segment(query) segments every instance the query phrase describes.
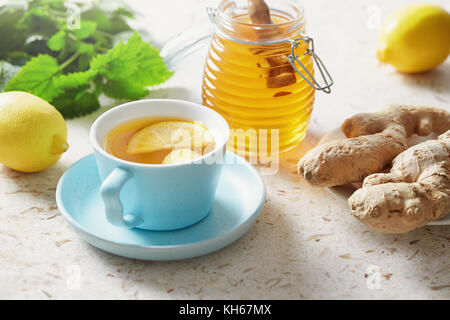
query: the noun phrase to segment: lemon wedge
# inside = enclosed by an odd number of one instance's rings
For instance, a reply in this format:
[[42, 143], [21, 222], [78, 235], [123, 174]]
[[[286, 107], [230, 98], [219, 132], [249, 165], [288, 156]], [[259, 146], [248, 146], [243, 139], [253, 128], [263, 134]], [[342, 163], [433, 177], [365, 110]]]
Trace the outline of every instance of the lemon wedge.
[[175, 149], [170, 152], [163, 160], [163, 164], [173, 164], [190, 161], [194, 160], [203, 156], [199, 153], [186, 148], [181, 148], [183, 149]]
[[133, 154], [148, 153], [160, 150], [169, 149], [177, 149], [181, 148], [192, 149], [200, 152], [206, 146], [214, 143], [214, 138], [206, 127], [196, 122], [180, 121], [163, 121], [148, 126], [135, 133], [128, 143], [127, 150], [128, 154]]

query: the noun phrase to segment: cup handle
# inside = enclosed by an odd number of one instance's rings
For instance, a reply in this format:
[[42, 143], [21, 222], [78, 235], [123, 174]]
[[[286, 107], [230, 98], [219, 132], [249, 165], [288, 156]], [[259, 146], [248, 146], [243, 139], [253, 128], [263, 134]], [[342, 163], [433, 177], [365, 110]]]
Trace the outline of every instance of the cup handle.
[[106, 219], [114, 226], [131, 228], [136, 227], [143, 223], [143, 219], [141, 217], [132, 215], [124, 215], [123, 206], [119, 198], [120, 192], [124, 184], [131, 178], [132, 174], [131, 172], [125, 169], [118, 167], [113, 170], [101, 185], [100, 192], [105, 208]]

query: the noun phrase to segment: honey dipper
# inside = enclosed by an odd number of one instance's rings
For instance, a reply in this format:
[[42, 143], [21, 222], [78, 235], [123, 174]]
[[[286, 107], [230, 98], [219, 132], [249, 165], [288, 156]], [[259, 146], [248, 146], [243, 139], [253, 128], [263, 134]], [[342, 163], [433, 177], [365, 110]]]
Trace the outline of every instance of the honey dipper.
[[[265, 58], [270, 67], [269, 76], [267, 80], [267, 88], [278, 88], [293, 84], [296, 82], [295, 71], [289, 63], [288, 56], [286, 55], [278, 55], [280, 56], [267, 57]], [[248, 0], [248, 14], [252, 23], [255, 24], [273, 24], [271, 17], [269, 8], [264, 0]]]

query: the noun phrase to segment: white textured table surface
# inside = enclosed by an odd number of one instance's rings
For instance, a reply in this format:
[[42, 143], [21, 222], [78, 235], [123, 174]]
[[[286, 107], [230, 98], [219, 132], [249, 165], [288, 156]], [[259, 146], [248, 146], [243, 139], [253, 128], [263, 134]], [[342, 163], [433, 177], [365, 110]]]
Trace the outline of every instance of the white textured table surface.
[[[400, 75], [375, 59], [377, 12], [383, 19], [393, 10], [410, 1], [367, 0], [327, 1], [305, 0], [307, 30], [316, 40], [316, 49], [328, 66], [336, 82], [331, 95], [318, 94], [307, 138], [302, 145], [282, 159], [282, 165], [277, 175], [264, 177], [267, 188], [267, 202], [256, 225], [240, 240], [220, 251], [198, 258], [175, 262], [144, 262], [117, 257], [99, 250], [82, 241], [62, 218], [55, 204], [55, 190], [58, 179], [71, 164], [92, 151], [88, 141], [88, 131], [92, 122], [105, 108], [93, 115], [68, 122], [70, 149], [54, 167], [38, 174], [22, 174], [0, 166], [0, 298], [86, 298], [153, 299], [214, 298], [218, 299], [245, 298], [293, 299], [330, 298], [381, 299], [416, 298], [450, 299], [450, 227], [428, 227], [403, 235], [386, 235], [370, 231], [350, 215], [347, 205], [323, 189], [308, 186], [295, 172], [296, 162], [326, 132], [338, 126], [347, 117], [361, 111], [374, 111], [390, 103], [426, 104], [450, 109], [450, 60], [432, 72], [417, 76]], [[143, 22], [157, 46], [205, 15], [204, 6], [214, 1], [196, 0], [136, 1], [128, 2], [143, 15]], [[151, 97], [181, 98], [199, 102], [203, 55], [199, 53], [188, 58], [168, 83], [152, 92]], [[367, 285], [367, 269], [381, 268], [380, 289], [370, 289]], [[450, 11], [450, 4], [445, 0], [434, 0], [446, 7]]]

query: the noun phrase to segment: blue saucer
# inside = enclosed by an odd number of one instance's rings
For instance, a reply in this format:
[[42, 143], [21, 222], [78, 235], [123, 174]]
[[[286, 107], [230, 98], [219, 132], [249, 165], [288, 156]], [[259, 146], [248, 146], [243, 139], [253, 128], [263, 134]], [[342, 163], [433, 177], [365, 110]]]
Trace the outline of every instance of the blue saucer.
[[265, 198], [265, 188], [264, 183], [258, 172], [247, 162], [231, 152], [227, 152], [224, 166], [212, 210], [206, 218], [194, 225], [183, 229], [172, 231], [149, 231], [116, 227], [107, 222], [99, 193], [101, 181], [97, 171], [95, 159], [93, 154], [88, 155], [71, 166], [64, 174], [59, 181], [56, 192], [57, 204], [62, 214], [80, 236], [95, 247], [114, 254], [130, 258], [146, 260], [171, 260], [184, 259], [202, 255], [221, 249], [241, 237], [255, 222], [264, 204]]

